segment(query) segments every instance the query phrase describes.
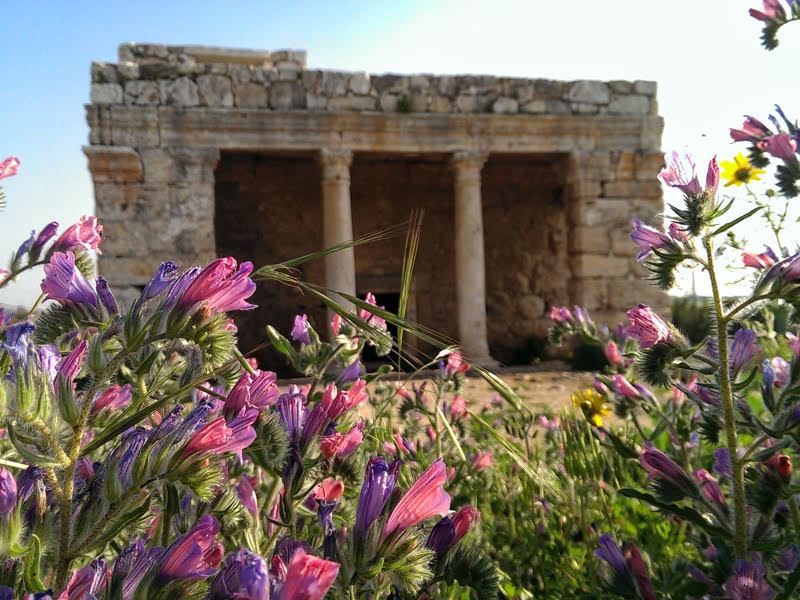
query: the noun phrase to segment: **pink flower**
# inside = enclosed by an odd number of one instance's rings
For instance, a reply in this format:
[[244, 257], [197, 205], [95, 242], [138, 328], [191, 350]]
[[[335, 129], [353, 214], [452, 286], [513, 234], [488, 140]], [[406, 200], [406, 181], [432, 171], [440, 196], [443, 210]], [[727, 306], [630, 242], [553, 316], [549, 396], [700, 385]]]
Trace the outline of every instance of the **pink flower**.
[[343, 482], [329, 477], [322, 481], [317, 487], [314, 492], [314, 499], [323, 501], [329, 503], [339, 499], [343, 494], [345, 488]]
[[20, 163], [19, 159], [15, 157], [7, 157], [0, 165], [0, 179], [12, 176], [16, 174]]
[[765, 126], [761, 121], [747, 115], [741, 129], [730, 129], [730, 135], [734, 142], [754, 142], [771, 134], [770, 129]]
[[474, 470], [481, 470], [488, 467], [492, 465], [493, 461], [493, 451], [489, 451], [484, 453], [477, 453], [473, 459], [471, 465]]
[[442, 487], [446, 481], [446, 465], [440, 457], [420, 477], [400, 500], [390, 515], [383, 532], [382, 540], [396, 533], [401, 533], [408, 528], [415, 526], [431, 516], [446, 514], [450, 506], [450, 497]]
[[352, 453], [355, 449], [359, 447], [363, 440], [363, 431], [365, 427], [365, 422], [360, 422], [351, 428], [344, 436], [336, 449], [336, 453], [338, 456], [345, 457]]
[[758, 142], [756, 145], [758, 149], [787, 162], [796, 162], [795, 153], [797, 149], [797, 143], [788, 133], [782, 132]]
[[0, 269], [0, 284], [4, 283], [8, 278], [10, 276], [10, 272], [6, 270], [2, 269]]
[[[369, 325], [380, 330], [386, 330], [387, 328], [385, 320], [372, 313], [365, 309], [359, 309], [359, 318], [366, 322]], [[377, 301], [374, 295], [370, 292], [367, 292], [365, 299], [366, 303], [377, 307]], [[379, 308], [383, 309], [386, 307], [378, 307]]]
[[670, 154], [665, 154], [666, 167], [659, 172], [658, 179], [665, 185], [679, 189], [687, 195], [694, 195], [698, 194], [702, 191], [697, 177], [695, 171], [695, 164], [692, 159], [688, 154], [680, 155], [675, 150]]
[[258, 415], [258, 410], [250, 410], [226, 424], [225, 420], [222, 416], [207, 424], [194, 434], [183, 451], [182, 456], [187, 457], [194, 454], [222, 454], [228, 452], [238, 453], [252, 443], [257, 436], [252, 426]]
[[365, 389], [367, 383], [363, 380], [359, 379], [347, 391], [337, 390], [336, 385], [332, 383], [326, 389], [323, 395], [322, 404], [329, 420], [334, 420], [349, 410], [359, 405], [369, 398]]
[[74, 571], [71, 578], [66, 587], [58, 596], [56, 600], [87, 600], [102, 597], [102, 593], [111, 574], [111, 570], [107, 568], [106, 561], [102, 558], [91, 560], [93, 561], [83, 567]]
[[627, 315], [632, 324], [627, 329], [628, 334], [637, 339], [640, 343], [642, 348], [648, 348], [662, 342], [666, 342], [670, 340], [672, 335], [669, 327], [650, 307], [640, 304], [637, 308], [627, 311]]
[[65, 357], [60, 361], [56, 367], [57, 374], [62, 378], [68, 381], [73, 381], [79, 372], [89, 343], [84, 339]]
[[571, 313], [567, 307], [560, 307], [552, 306], [550, 312], [549, 316], [555, 323], [560, 325], [565, 324], [570, 322], [573, 318]]
[[203, 305], [208, 313], [214, 314], [236, 310], [249, 310], [257, 307], [244, 300], [254, 293], [256, 286], [249, 276], [253, 269], [252, 263], [246, 261], [237, 267], [237, 261], [232, 257], [226, 257], [214, 261], [201, 270], [184, 291], [178, 303], [178, 307], [184, 309]]
[[340, 567], [338, 563], [321, 559], [306, 553], [302, 550], [297, 550], [293, 556], [289, 564], [284, 585], [281, 591], [279, 600], [321, 600], [325, 595], [335, 579]]
[[78, 223], [71, 226], [65, 231], [61, 235], [52, 246], [52, 250], [65, 252], [71, 250], [96, 250], [98, 254], [101, 254], [99, 246], [102, 240], [103, 225], [98, 224], [96, 216], [88, 216], [86, 215], [81, 217]]
[[612, 385], [614, 392], [624, 397], [632, 399], [639, 398], [640, 395], [636, 388], [633, 387], [624, 376], [619, 374], [612, 377]]
[[676, 223], [672, 222], [669, 226], [668, 230], [670, 235], [675, 241], [682, 242], [687, 242], [691, 236], [685, 230]]
[[224, 553], [223, 545], [215, 539], [220, 529], [219, 521], [211, 515], [207, 514], [200, 519], [197, 525], [184, 535], [177, 539], [166, 551], [161, 560], [161, 567], [159, 577], [163, 579], [203, 579], [209, 577], [215, 573]]
[[255, 370], [253, 374], [244, 372], [229, 393], [225, 401], [223, 410], [227, 418], [235, 417], [244, 408], [254, 408], [263, 410], [276, 403], [281, 391], [275, 382], [277, 378], [275, 372]]
[[97, 396], [93, 408], [94, 415], [98, 413], [107, 408], [110, 412], [126, 407], [132, 399], [131, 388], [130, 383], [123, 386], [113, 385]]
[[258, 518], [258, 505], [256, 493], [250, 478], [243, 474], [237, 487], [237, 495], [241, 503], [253, 518]]
[[455, 533], [452, 541], [450, 545], [451, 547], [457, 543], [469, 530], [470, 527], [473, 522], [481, 517], [480, 512], [475, 509], [472, 505], [465, 505], [456, 512], [451, 519], [453, 524]]
[[333, 318], [330, 325], [334, 335], [338, 335], [343, 321], [342, 317], [337, 313]]
[[467, 415], [467, 403], [465, 399], [460, 395], [454, 396], [454, 398], [452, 403], [450, 407], [450, 414], [452, 418], [457, 419], [461, 419]]
[[786, 336], [789, 341], [788, 344], [790, 349], [796, 357], [800, 355], [800, 330], [797, 335], [787, 332]]
[[763, 0], [763, 12], [755, 9], [750, 9], [749, 12], [750, 16], [756, 19], [764, 22], [769, 21], [777, 21], [784, 20], [786, 16], [784, 9], [778, 0]]
[[771, 248], [767, 247], [766, 251], [760, 254], [755, 254], [743, 252], [742, 257], [743, 265], [759, 269], [764, 269], [772, 266], [778, 261], [777, 257]]
[[610, 363], [619, 367], [623, 366], [623, 360], [618, 348], [616, 344], [611, 340], [604, 348], [604, 353], [607, 359]]
[[460, 352], [456, 350], [449, 354], [444, 369], [444, 373], [446, 377], [451, 377], [459, 373], [463, 373], [469, 370], [470, 366], [469, 364], [463, 361], [463, 358]]

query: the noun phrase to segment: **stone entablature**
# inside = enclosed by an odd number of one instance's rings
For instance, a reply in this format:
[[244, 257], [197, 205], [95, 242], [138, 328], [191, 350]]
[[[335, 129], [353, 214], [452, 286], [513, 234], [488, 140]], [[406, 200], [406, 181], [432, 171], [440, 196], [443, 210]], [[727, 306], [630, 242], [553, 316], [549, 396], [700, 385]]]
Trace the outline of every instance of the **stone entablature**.
[[412, 113], [578, 114], [657, 115], [656, 84], [651, 81], [577, 81], [571, 82], [476, 75], [438, 76], [427, 74], [400, 75], [306, 69], [306, 51], [290, 50], [269, 51], [241, 50], [199, 46], [174, 46], [129, 43], [119, 46], [119, 64], [92, 63], [91, 102], [96, 105], [106, 104], [266, 108], [276, 110], [404, 112]]
[[[351, 170], [361, 157], [429, 157], [448, 165], [452, 176], [452, 230], [458, 339], [473, 359], [489, 361], [487, 341], [507, 330], [542, 335], [547, 324], [547, 308], [553, 304], [582, 304], [599, 320], [617, 321], [625, 309], [640, 302], [663, 306], [666, 297], [642, 281], [644, 271], [634, 260], [635, 248], [629, 238], [631, 216], [656, 224], [663, 207], [661, 189], [655, 177], [663, 161], [660, 146], [663, 121], [657, 114], [654, 82], [562, 82], [477, 76], [381, 75], [306, 70], [304, 51], [273, 52], [146, 44], [123, 44], [118, 65], [92, 64], [92, 102], [87, 108], [91, 144], [85, 148], [95, 187], [97, 214], [104, 221], [106, 238], [99, 268], [112, 284], [133, 296], [148, 280], [163, 257], [185, 265], [201, 263], [216, 257], [219, 232], [215, 232], [215, 212], [223, 201], [215, 197], [215, 174], [222, 153], [254, 152], [280, 157], [315, 157], [321, 193], [320, 248], [351, 239], [356, 216], [351, 209]], [[489, 291], [481, 268], [507, 239], [482, 239], [485, 231], [482, 180], [483, 165], [510, 159], [535, 164], [537, 157], [553, 157], [557, 164], [559, 194], [553, 201], [565, 225], [550, 238], [560, 248], [558, 257], [532, 256], [523, 251], [510, 259], [519, 262], [520, 275], [511, 282], [518, 292]], [[331, 288], [354, 294], [358, 275], [351, 250], [326, 257], [323, 279]], [[557, 286], [536, 283], [542, 275], [566, 282]], [[408, 211], [421, 199], [409, 198]]]

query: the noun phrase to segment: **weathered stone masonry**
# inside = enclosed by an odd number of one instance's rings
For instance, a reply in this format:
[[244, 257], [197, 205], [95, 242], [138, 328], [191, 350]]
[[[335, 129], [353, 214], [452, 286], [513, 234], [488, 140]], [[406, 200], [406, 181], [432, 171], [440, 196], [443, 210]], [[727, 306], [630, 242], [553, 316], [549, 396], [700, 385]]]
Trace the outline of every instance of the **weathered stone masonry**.
[[[508, 362], [528, 337], [545, 333], [549, 305], [582, 304], [601, 320], [617, 321], [624, 310], [639, 302], [663, 305], [664, 297], [644, 283], [629, 236], [632, 215], [654, 223], [662, 209], [661, 189], [655, 178], [662, 161], [661, 134], [653, 81], [556, 81], [485, 76], [375, 75], [306, 69], [305, 51], [260, 51], [149, 44], [122, 44], [118, 64], [92, 63], [89, 146], [85, 147], [95, 187], [96, 211], [107, 229], [100, 269], [126, 299], [139, 291], [164, 257], [186, 265], [205, 262], [224, 252], [262, 264], [281, 261], [406, 218], [416, 205], [427, 209], [411, 306], [418, 321], [454, 336], [474, 359], [488, 361], [491, 355]], [[388, 295], [398, 290], [402, 239], [329, 256], [322, 264], [305, 266], [304, 276], [346, 292], [359, 294], [373, 287]], [[299, 304], [322, 329], [325, 310], [290, 291], [259, 291], [258, 301], [267, 307], [249, 323], [261, 330], [266, 319], [287, 330], [286, 320]], [[239, 323], [242, 337], [260, 338]]]

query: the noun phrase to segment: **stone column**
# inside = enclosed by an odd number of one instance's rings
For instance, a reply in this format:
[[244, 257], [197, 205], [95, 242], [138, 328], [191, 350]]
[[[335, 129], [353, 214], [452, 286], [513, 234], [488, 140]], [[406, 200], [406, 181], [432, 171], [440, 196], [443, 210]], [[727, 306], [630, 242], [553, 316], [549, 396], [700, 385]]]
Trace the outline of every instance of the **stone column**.
[[[343, 149], [322, 149], [319, 154], [319, 161], [322, 168], [323, 236], [323, 245], [327, 248], [353, 239], [350, 190], [350, 167], [353, 155], [351, 150]], [[354, 248], [347, 248], [325, 256], [325, 284], [328, 288], [350, 294], [355, 296], [356, 290]], [[343, 302], [349, 309], [353, 308], [352, 304], [345, 302], [341, 297], [334, 295], [335, 300]], [[329, 310], [329, 318], [333, 318], [334, 313]]]
[[459, 341], [464, 352], [470, 361], [480, 365], [491, 365], [495, 362], [490, 356], [487, 340], [485, 272], [480, 171], [487, 158], [487, 153], [465, 151], [455, 153], [451, 160], [455, 178], [455, 267]]

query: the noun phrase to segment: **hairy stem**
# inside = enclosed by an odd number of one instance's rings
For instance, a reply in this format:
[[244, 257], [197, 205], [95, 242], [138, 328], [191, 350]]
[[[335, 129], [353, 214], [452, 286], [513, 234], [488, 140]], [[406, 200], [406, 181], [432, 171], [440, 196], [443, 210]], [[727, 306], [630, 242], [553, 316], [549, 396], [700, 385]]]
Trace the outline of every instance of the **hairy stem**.
[[708, 272], [712, 288], [719, 358], [719, 372], [720, 391], [724, 414], [724, 427], [733, 474], [734, 516], [734, 536], [733, 543], [737, 558], [746, 558], [747, 548], [744, 479], [744, 462], [739, 458], [737, 450], [738, 442], [728, 354], [727, 323], [724, 313], [716, 275], [714, 268], [713, 248], [711, 236], [706, 236], [703, 241], [706, 251]]

